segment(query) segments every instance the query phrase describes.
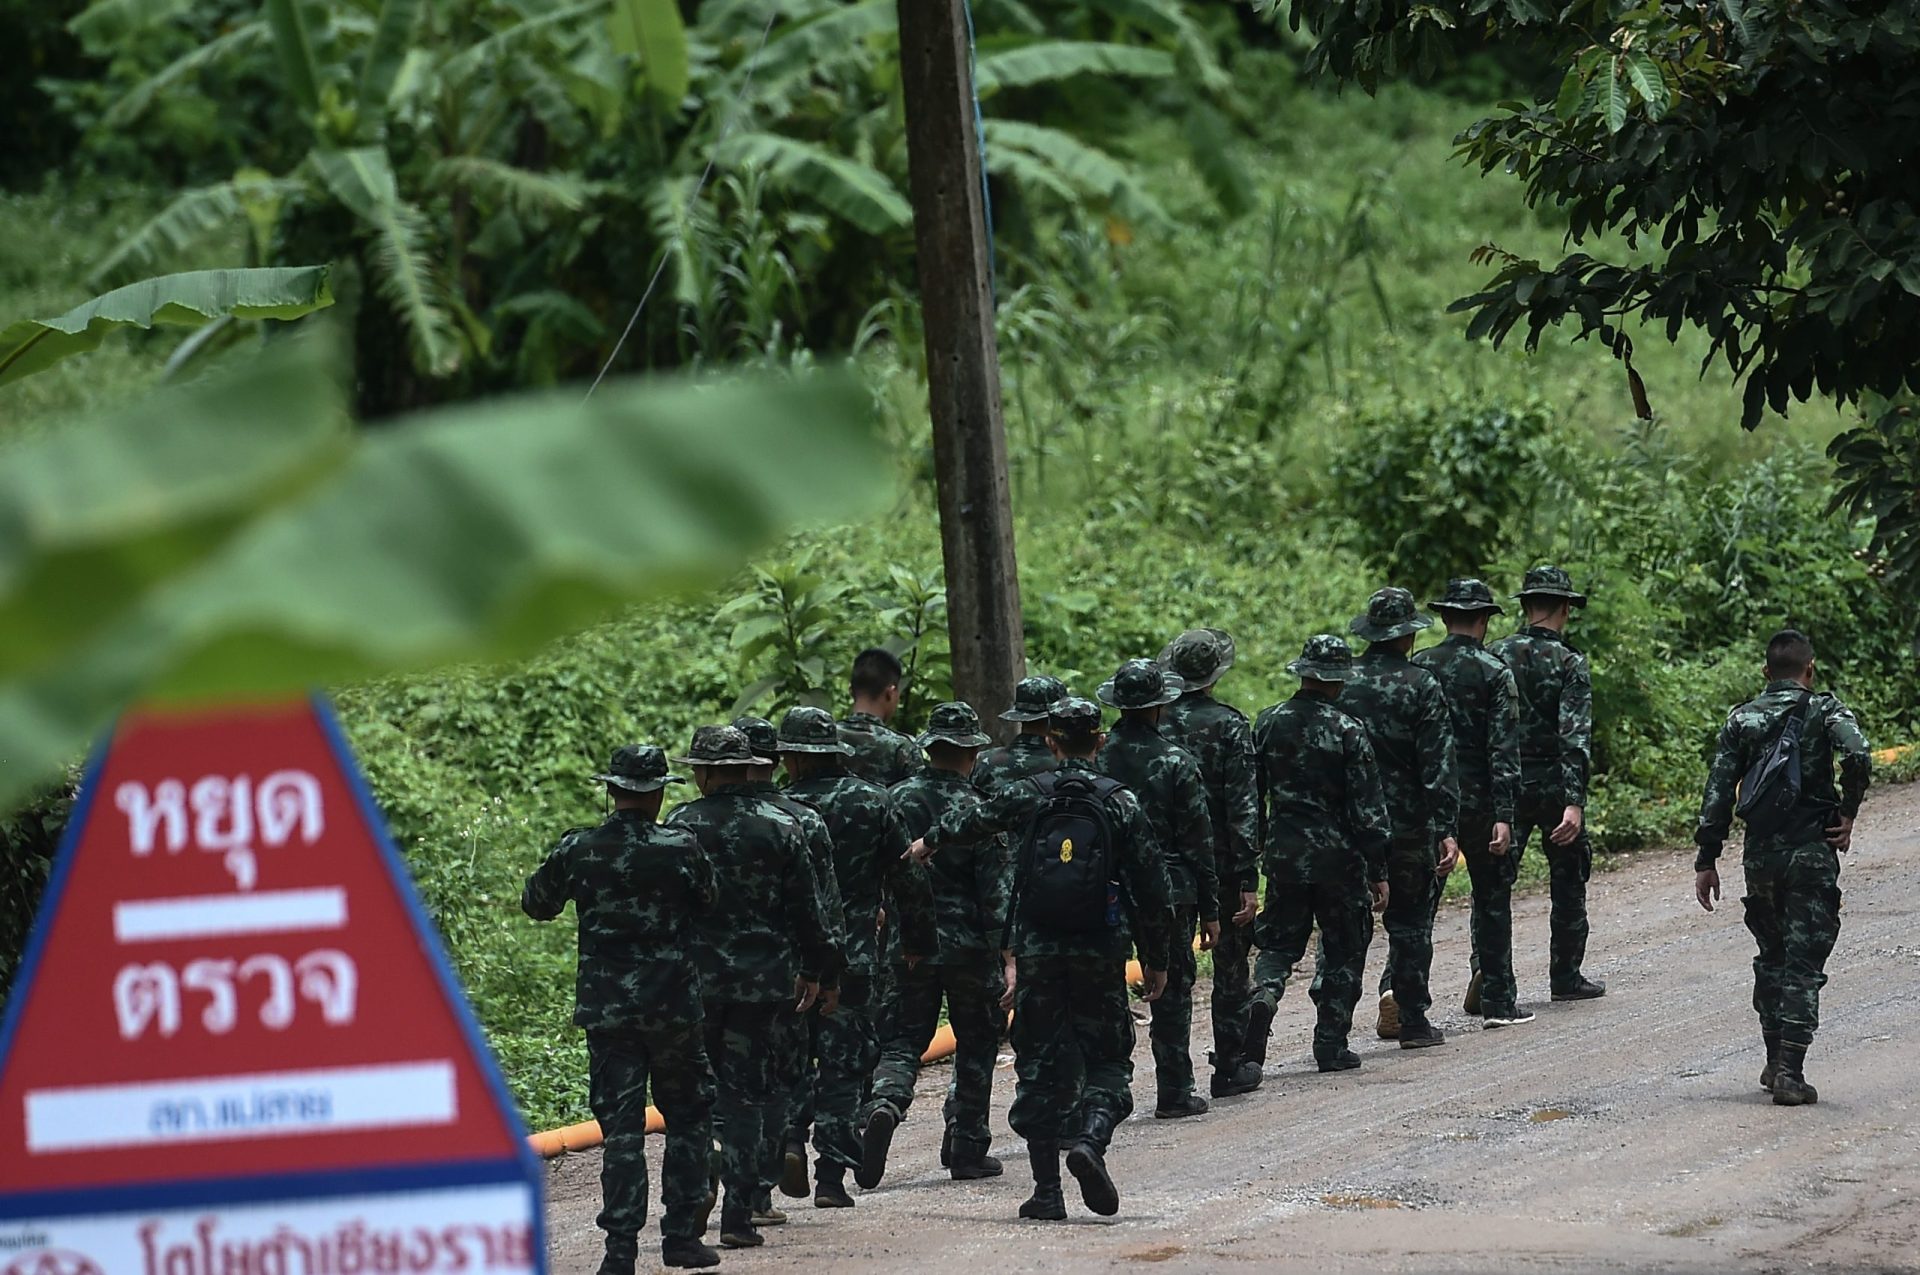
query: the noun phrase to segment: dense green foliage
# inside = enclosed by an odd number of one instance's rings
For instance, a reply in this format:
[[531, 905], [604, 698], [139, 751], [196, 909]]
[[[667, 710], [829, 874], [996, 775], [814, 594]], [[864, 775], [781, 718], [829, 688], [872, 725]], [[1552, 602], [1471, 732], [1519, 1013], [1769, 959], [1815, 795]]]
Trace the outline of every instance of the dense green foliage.
[[[1204, 28], [1124, 26], [1209, 7], [1140, 0], [1071, 5], [978, 0], [982, 31], [1007, 33], [1007, 48], [1092, 39], [1171, 54], [1175, 76], [1128, 80], [1151, 87], [1143, 102], [1097, 75], [1028, 85], [1019, 58], [999, 62], [988, 121], [1077, 128], [1127, 176], [1094, 199], [1075, 186], [1035, 199], [1018, 129], [990, 129], [1000, 253], [1000, 327], [1030, 663], [1085, 688], [1193, 623], [1228, 627], [1241, 649], [1222, 694], [1253, 711], [1291, 692], [1282, 667], [1313, 631], [1342, 631], [1373, 589], [1388, 581], [1430, 591], [1452, 574], [1483, 572], [1503, 595], [1532, 560], [1562, 560], [1594, 595], [1573, 636], [1594, 657], [1599, 771], [1590, 823], [1602, 849], [1617, 853], [1684, 833], [1712, 733], [1728, 703], [1752, 690], [1766, 632], [1789, 619], [1813, 631], [1828, 679], [1857, 706], [1876, 745], [1920, 732], [1909, 608], [1883, 582], [1869, 522], [1826, 514], [1835, 481], [1820, 452], [1845, 422], [1812, 409], [1741, 432], [1742, 397], [1721, 370], [1699, 375], [1710, 337], [1640, 340], [1635, 363], [1659, 420], [1639, 423], [1612, 358], [1589, 346], [1544, 345], [1533, 357], [1464, 341], [1446, 306], [1485, 282], [1469, 253], [1490, 238], [1523, 257], [1553, 253], [1567, 226], [1449, 159], [1449, 140], [1487, 105], [1504, 73], [1474, 63], [1463, 98], [1391, 84], [1370, 100], [1314, 88], [1287, 52], [1231, 50]], [[597, 818], [601, 798], [587, 777], [619, 741], [683, 744], [693, 725], [730, 715], [743, 695], [763, 712], [809, 697], [838, 703], [847, 662], [860, 647], [889, 640], [915, 668], [904, 719], [916, 725], [947, 683], [918, 317], [900, 236], [817, 199], [821, 162], [769, 147], [752, 166], [725, 170], [676, 240], [627, 195], [594, 191], [589, 205], [491, 256], [475, 238], [458, 259], [493, 341], [484, 376], [446, 382], [447, 393], [589, 372], [666, 245], [675, 245], [662, 306], [643, 317], [634, 359], [712, 361], [745, 351], [777, 363], [853, 347], [906, 474], [903, 494], [885, 516], [790, 542], [737, 577], [712, 577], [507, 668], [471, 667], [339, 689], [336, 703], [530, 1117], [543, 1124], [583, 1115], [584, 1047], [569, 1025], [572, 923], [535, 927], [518, 913], [520, 882], [564, 829]], [[884, 31], [831, 42], [837, 56], [812, 64], [807, 24], [780, 25], [753, 94], [786, 86], [755, 120], [903, 183]], [[58, 314], [87, 295], [76, 281], [170, 197], [82, 183], [8, 201], [20, 235], [0, 246], [0, 282], [24, 314]], [[716, 135], [709, 90], [738, 80], [764, 7], [703, 5], [726, 38], [696, 42], [677, 134], [628, 101], [613, 138], [581, 141], [578, 175], [629, 189], [669, 152], [682, 191]], [[138, 335], [16, 387], [22, 420], [127, 397], [150, 382], [168, 347]], [[252, 119], [234, 142], [247, 154], [311, 142]], [[1195, 99], [1247, 129], [1193, 146]], [[438, 226], [441, 196], [421, 193], [402, 158], [398, 186]], [[246, 252], [251, 223], [218, 230], [204, 252]], [[1244, 183], [1241, 217], [1216, 172], [1223, 154]], [[219, 179], [182, 155], [167, 182]], [[314, 39], [368, 40], [365, 21]], [[1232, 78], [1216, 95], [1206, 61]], [[635, 140], [660, 126], [662, 151]]]

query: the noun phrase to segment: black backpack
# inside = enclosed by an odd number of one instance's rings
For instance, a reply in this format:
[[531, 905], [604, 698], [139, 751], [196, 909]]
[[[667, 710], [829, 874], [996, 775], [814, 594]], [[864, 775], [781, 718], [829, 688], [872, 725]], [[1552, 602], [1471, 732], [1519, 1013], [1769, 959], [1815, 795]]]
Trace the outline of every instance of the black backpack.
[[1118, 924], [1115, 872], [1115, 834], [1107, 809], [1107, 799], [1124, 786], [1110, 778], [1073, 772], [1048, 772], [1033, 778], [1046, 801], [1029, 822], [1016, 851], [1022, 856], [1021, 919], [1046, 932], [1074, 934], [1101, 931]]
[[1749, 838], [1766, 838], [1782, 832], [1795, 822], [1800, 809], [1803, 787], [1801, 740], [1814, 706], [1814, 698], [1810, 693], [1807, 700], [1797, 711], [1789, 712], [1779, 734], [1751, 765], [1741, 780], [1735, 813], [1747, 824]]

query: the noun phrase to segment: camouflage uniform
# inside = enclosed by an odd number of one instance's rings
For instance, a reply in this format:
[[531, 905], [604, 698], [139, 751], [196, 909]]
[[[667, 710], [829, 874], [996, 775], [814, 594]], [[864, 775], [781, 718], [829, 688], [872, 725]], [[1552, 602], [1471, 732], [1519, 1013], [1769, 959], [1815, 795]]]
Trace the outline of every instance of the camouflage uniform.
[[[791, 1003], [797, 977], [832, 980], [842, 968], [842, 955], [825, 916], [809, 858], [807, 834], [788, 808], [742, 783], [727, 784], [674, 810], [668, 825], [692, 832], [713, 863], [721, 906], [701, 919], [697, 945], [706, 1020], [706, 1035], [719, 1086], [716, 1123], [727, 1195], [723, 1227], [744, 1224], [762, 1187], [767, 1123], [783, 1129], [789, 1093], [781, 1084], [776, 1039], [782, 1014]], [[731, 727], [705, 727], [697, 731], [686, 764], [735, 767], [771, 763], [755, 757], [743, 734]]]
[[[991, 836], [970, 843], [950, 843], [928, 866], [937, 930], [937, 949], [910, 970], [902, 963], [894, 968], [901, 993], [897, 1021], [883, 1048], [872, 1086], [871, 1107], [888, 1107], [896, 1121], [909, 1109], [923, 1056], [936, 1030], [943, 1001], [957, 1046], [944, 1112], [949, 1159], [954, 1166], [978, 1165], [992, 1143], [989, 1122], [992, 1075], [1006, 1018], [999, 1004], [1005, 990], [1002, 959], [1007, 912], [1007, 865], [1004, 841]], [[910, 840], [920, 838], [943, 820], [961, 817], [986, 800], [964, 775], [928, 765], [891, 792]], [[951, 703], [936, 709], [922, 747], [941, 739], [962, 748], [977, 748], [988, 742], [971, 707]]]
[[1250, 967], [1253, 924], [1233, 924], [1242, 896], [1258, 890], [1258, 815], [1251, 727], [1244, 713], [1214, 698], [1208, 689], [1234, 662], [1232, 637], [1214, 628], [1185, 633], [1163, 652], [1160, 661], [1181, 677], [1189, 689], [1163, 711], [1159, 732], [1192, 753], [1200, 765], [1214, 836], [1222, 934], [1211, 955], [1213, 967], [1211, 1005], [1214, 1035], [1214, 1091], [1217, 1097], [1249, 1087], [1232, 1081], [1246, 1035], [1251, 994]]
[[1802, 792], [1795, 819], [1769, 836], [1748, 838], [1744, 848], [1745, 920], [1757, 943], [1753, 1004], [1766, 1035], [1805, 1049], [1817, 1031], [1819, 991], [1827, 981], [1823, 967], [1837, 940], [1840, 922], [1839, 859], [1824, 835], [1834, 816], [1856, 816], [1870, 778], [1871, 760], [1867, 742], [1852, 712], [1832, 694], [1811, 694], [1796, 680], [1775, 680], [1758, 697], [1733, 709], [1720, 733], [1707, 782], [1698, 829], [1696, 870], [1714, 869], [1730, 828], [1739, 781], [1780, 735], [1789, 713], [1805, 714], [1800, 749]]
[[[1261, 839], [1267, 882], [1265, 902], [1255, 925], [1257, 987], [1246, 1051], [1257, 1062], [1266, 1058], [1269, 1026], [1295, 964], [1302, 959], [1315, 924], [1322, 934], [1321, 969], [1309, 992], [1318, 1010], [1313, 1053], [1322, 1070], [1341, 1070], [1359, 1064], [1347, 1048], [1353, 1012], [1361, 994], [1366, 956], [1373, 932], [1369, 886], [1386, 880], [1391, 828], [1376, 760], [1365, 729], [1327, 697], [1304, 689], [1260, 714], [1254, 729]], [[1354, 665], [1346, 642], [1329, 634], [1311, 638], [1289, 672], [1324, 682], [1346, 683]]]
[[1168, 870], [1173, 902], [1173, 928], [1166, 989], [1152, 1005], [1150, 1032], [1158, 1092], [1157, 1115], [1197, 1114], [1206, 1110], [1205, 1101], [1194, 1101], [1190, 1047], [1193, 988], [1198, 973], [1192, 941], [1198, 925], [1220, 921], [1220, 899], [1211, 819], [1198, 763], [1188, 752], [1161, 736], [1152, 720], [1134, 713], [1167, 705], [1185, 689], [1179, 678], [1149, 660], [1128, 661], [1099, 691], [1100, 700], [1124, 710], [1098, 755], [1097, 768], [1138, 797]]
[[[525, 884], [521, 906], [535, 920], [553, 920], [572, 899], [579, 919], [575, 1023], [587, 1031], [591, 1107], [605, 1137], [601, 1173], [604, 1206], [597, 1224], [607, 1232], [610, 1266], [630, 1270], [649, 1202], [644, 1130], [649, 1090], [667, 1125], [662, 1173], [663, 1237], [697, 1241], [703, 1230], [715, 1085], [704, 1042], [700, 988], [693, 947], [695, 916], [709, 910], [715, 898], [714, 870], [694, 837], [684, 830], [660, 826], [648, 815], [628, 809], [614, 814], [598, 827], [569, 832]], [[607, 774], [595, 777], [631, 791], [652, 792], [672, 780], [659, 749], [626, 747], [616, 752]]]
[[[1013, 1025], [1017, 1083], [1009, 1124], [1027, 1140], [1035, 1171], [1037, 1204], [1050, 1169], [1053, 1203], [1058, 1204], [1060, 1148], [1072, 1144], [1068, 1160], [1094, 1204], [1084, 1165], [1095, 1164], [1104, 1178], [1103, 1158], [1115, 1126], [1132, 1112], [1131, 1082], [1134, 1035], [1124, 965], [1131, 948], [1148, 970], [1166, 970], [1171, 939], [1171, 885], [1138, 799], [1120, 789], [1106, 803], [1117, 844], [1113, 848], [1118, 905], [1106, 932], [1066, 935], [1044, 931], [1022, 916], [1020, 902], [1027, 847], [1014, 845], [1008, 943], [1018, 962]], [[982, 805], [952, 811], [924, 837], [928, 847], [974, 844], [998, 832], [1021, 833], [1045, 805], [1046, 797], [1033, 779], [1013, 783]], [[1068, 699], [1055, 708], [1054, 730], [1082, 734], [1098, 730], [1099, 710], [1088, 701]], [[1098, 774], [1089, 761], [1072, 757], [1061, 764], [1060, 773]], [[1096, 1206], [1108, 1214], [1118, 1209], [1117, 1196]], [[1064, 1216], [1036, 1211], [1028, 1216]]]
[[1356, 659], [1339, 698], [1341, 710], [1365, 726], [1378, 765], [1393, 830], [1393, 843], [1388, 856], [1389, 901], [1382, 920], [1388, 935], [1388, 980], [1402, 1025], [1402, 1044], [1419, 1038], [1417, 1029], [1426, 1026], [1435, 906], [1443, 882], [1436, 874], [1440, 841], [1456, 834], [1458, 786], [1450, 710], [1435, 676], [1383, 644], [1432, 624], [1416, 611], [1412, 596], [1404, 589], [1384, 589], [1374, 595], [1367, 614], [1352, 621], [1351, 630], [1374, 645]]
[[[1472, 942], [1474, 967], [1480, 980], [1480, 1012], [1490, 1019], [1511, 1019], [1518, 1015], [1518, 994], [1512, 966], [1511, 889], [1517, 877], [1518, 854], [1512, 845], [1500, 856], [1488, 851], [1495, 823], [1514, 823], [1520, 775], [1518, 694], [1511, 670], [1472, 636], [1450, 635], [1439, 645], [1414, 654], [1413, 662], [1434, 675], [1445, 693], [1452, 719], [1460, 797], [1459, 841], [1472, 884]], [[1446, 595], [1429, 607], [1469, 613], [1502, 613], [1486, 586], [1476, 579], [1450, 580]]]
[[916, 773], [922, 765], [922, 754], [910, 738], [894, 730], [877, 716], [863, 712], [851, 712], [839, 724], [840, 739], [852, 750], [846, 766], [853, 775], [883, 787], [891, 787]]
[[[989, 795], [1012, 781], [1053, 770], [1058, 765], [1043, 731], [1031, 733], [1024, 730], [1005, 745], [989, 749], [977, 759], [971, 779], [975, 786]], [[1013, 706], [1000, 714], [1002, 720], [1020, 723], [1045, 723], [1052, 705], [1068, 695], [1067, 687], [1059, 679], [1044, 675], [1025, 678], [1016, 687]]]
[[780, 752], [828, 754], [830, 764], [791, 784], [788, 795], [817, 809], [830, 830], [843, 907], [847, 968], [841, 979], [839, 1006], [832, 1015], [810, 1010], [810, 1055], [818, 1060], [813, 1101], [796, 1112], [789, 1127], [789, 1143], [804, 1143], [809, 1122], [825, 1179], [836, 1182], [858, 1163], [857, 1116], [880, 1053], [872, 1012], [872, 988], [879, 961], [877, 919], [883, 905], [899, 922], [907, 949], [916, 953], [931, 953], [934, 941], [932, 903], [924, 870], [902, 858], [911, 839], [887, 791], [846, 771], [840, 759], [848, 752], [834, 730], [832, 718], [822, 710], [798, 707], [785, 715], [776, 745]]
[[[1585, 895], [1592, 868], [1592, 849], [1584, 825], [1570, 846], [1555, 845], [1547, 834], [1560, 823], [1566, 806], [1586, 808], [1592, 734], [1592, 694], [1588, 661], [1558, 631], [1528, 624], [1489, 648], [1512, 669], [1518, 691], [1521, 723], [1521, 790], [1516, 806], [1512, 855], [1517, 866], [1537, 828], [1550, 871], [1550, 985], [1556, 994], [1580, 987], [1589, 929]], [[1520, 597], [1536, 594], [1566, 598], [1581, 606], [1586, 598], [1573, 592], [1564, 572], [1547, 566], [1530, 570]]]

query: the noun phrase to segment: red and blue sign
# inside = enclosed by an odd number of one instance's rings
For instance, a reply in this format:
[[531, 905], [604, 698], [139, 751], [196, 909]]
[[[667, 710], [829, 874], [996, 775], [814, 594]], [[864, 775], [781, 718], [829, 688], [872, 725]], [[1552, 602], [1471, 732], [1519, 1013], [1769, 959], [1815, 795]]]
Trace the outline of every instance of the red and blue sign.
[[353, 1271], [544, 1271], [540, 1174], [512, 1103], [337, 724], [321, 702], [183, 712], [141, 711], [123, 719], [84, 780], [0, 1034], [0, 1275], [207, 1275], [228, 1270], [345, 1275]]

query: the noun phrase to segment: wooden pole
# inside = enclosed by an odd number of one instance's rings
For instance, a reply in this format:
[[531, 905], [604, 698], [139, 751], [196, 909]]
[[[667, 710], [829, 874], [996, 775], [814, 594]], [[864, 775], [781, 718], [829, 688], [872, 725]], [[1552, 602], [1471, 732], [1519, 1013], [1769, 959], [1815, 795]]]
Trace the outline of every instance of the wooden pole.
[[991, 257], [964, 0], [898, 0], [899, 30], [910, 177], [926, 345], [935, 465], [944, 559], [955, 692], [998, 728], [996, 714], [1011, 704], [1013, 685], [1026, 671], [995, 328]]

